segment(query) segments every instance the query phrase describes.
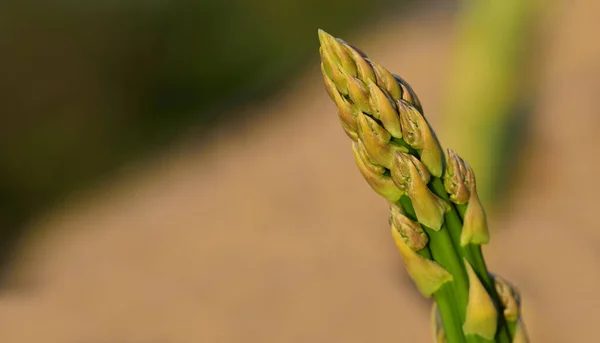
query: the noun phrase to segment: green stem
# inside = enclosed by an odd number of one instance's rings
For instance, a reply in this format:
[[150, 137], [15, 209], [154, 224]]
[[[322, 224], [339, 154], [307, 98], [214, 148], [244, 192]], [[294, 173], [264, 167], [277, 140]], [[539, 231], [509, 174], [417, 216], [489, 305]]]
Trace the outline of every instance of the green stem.
[[[445, 218], [445, 222], [448, 226], [454, 244], [461, 256], [467, 259], [479, 277], [488, 293], [492, 298], [498, 310], [498, 330], [494, 342], [501, 343], [511, 343], [513, 335], [509, 333], [506, 321], [502, 314], [503, 310], [499, 296], [496, 291], [494, 283], [489, 274], [480, 246], [469, 244], [464, 247], [460, 246], [460, 237], [462, 230], [462, 222], [466, 209], [466, 205], [458, 205], [451, 203], [451, 210], [446, 213]], [[440, 178], [433, 178], [430, 184], [434, 193], [449, 202], [449, 197]], [[491, 342], [486, 340], [481, 340], [478, 342]]]
[[[471, 244], [463, 248], [460, 244], [460, 238], [462, 230], [462, 220], [456, 212], [453, 206], [451, 206], [451, 210], [446, 212], [445, 217], [445, 223], [447, 224], [454, 246], [462, 257], [466, 258], [480, 277], [487, 274], [487, 270], [482, 260], [477, 258], [475, 252], [470, 248]], [[438, 196], [451, 203], [440, 178], [433, 178], [430, 184], [432, 191]]]
[[466, 341], [462, 331], [462, 325], [458, 318], [457, 307], [454, 301], [451, 284], [447, 283], [440, 288], [434, 295], [435, 300], [437, 304], [444, 330], [444, 333], [447, 343], [463, 343]]
[[[429, 238], [429, 242], [428, 246], [431, 252], [431, 258], [447, 270], [452, 275], [454, 280], [440, 289], [440, 294], [436, 299], [440, 298], [445, 304], [437, 303], [440, 308], [440, 315], [442, 315], [442, 306], [452, 305], [455, 318], [451, 321], [446, 319], [445, 323], [451, 322], [453, 325], [444, 325], [444, 330], [457, 330], [463, 338], [462, 342], [480, 342], [467, 338], [462, 335], [462, 324], [465, 320], [468, 300], [468, 278], [462, 260], [457, 252], [453, 243], [446, 224], [445, 223], [439, 231], [435, 231], [423, 225], [423, 227]], [[406, 212], [411, 216], [415, 216], [414, 208], [409, 198], [404, 195], [400, 201]], [[446, 316], [450, 315], [449, 309], [445, 314]], [[451, 328], [449, 326], [456, 326]]]
[[[485, 261], [480, 246], [474, 245], [469, 245], [472, 254], [477, 261], [483, 268], [483, 273], [478, 273], [478, 275], [483, 282], [484, 286], [494, 301], [500, 314], [503, 314], [503, 307], [499, 295], [496, 290], [494, 283], [487, 269]], [[500, 343], [511, 343], [515, 333], [516, 324], [511, 325], [505, 320], [504, 316], [499, 314], [498, 324], [499, 328], [497, 336]], [[466, 204], [460, 205], [454, 204], [456, 211], [460, 216], [460, 220], [464, 219], [464, 215], [466, 210]]]
[[[453, 283], [454, 287], [454, 296], [456, 297], [457, 309], [460, 321], [459, 327], [462, 332], [462, 325], [465, 321], [468, 302], [468, 279], [462, 261], [459, 257], [451, 238], [448, 227], [444, 223], [440, 231], [436, 232], [426, 227], [425, 230], [430, 238], [430, 246], [432, 251], [433, 259], [449, 271], [455, 279]], [[478, 336], [466, 336], [466, 343], [483, 343], [487, 341]], [[443, 327], [446, 331], [446, 326]]]
[[[434, 294], [434, 298], [437, 304], [442, 322], [447, 343], [465, 343], [466, 341], [462, 331], [462, 322], [464, 319], [464, 313], [462, 318], [458, 310], [460, 307], [457, 303], [457, 299], [454, 294], [454, 282], [445, 284]], [[402, 206], [406, 213], [411, 219], [416, 220], [416, 215], [410, 199], [403, 195], [398, 205]], [[420, 255], [431, 260], [434, 260], [430, 250], [430, 246], [428, 246], [418, 251]]]

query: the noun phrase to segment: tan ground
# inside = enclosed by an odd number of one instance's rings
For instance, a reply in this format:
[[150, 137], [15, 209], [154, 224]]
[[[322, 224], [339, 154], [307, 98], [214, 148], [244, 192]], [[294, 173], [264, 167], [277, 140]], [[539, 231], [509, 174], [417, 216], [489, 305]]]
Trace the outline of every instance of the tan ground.
[[[71, 198], [60, 210], [39, 221], [35, 228], [44, 233], [24, 248], [14, 289], [0, 293], [0, 342], [88, 343], [289, 342], [429, 342], [428, 305], [415, 291], [404, 273], [387, 227], [386, 206], [365, 184], [352, 162], [349, 146], [313, 65], [307, 77], [274, 97], [270, 103], [241, 111], [264, 113], [243, 124], [224, 125], [207, 146], [188, 142], [169, 155], [139, 166], [97, 191]], [[592, 178], [600, 174], [599, 139], [595, 134], [600, 125], [596, 101], [600, 83], [600, 45], [595, 32], [600, 32], [594, 13], [600, 10], [598, 3], [569, 1], [555, 21], [549, 22], [552, 36], [543, 70], [541, 105], [535, 119], [534, 143], [520, 184], [505, 212], [493, 215], [494, 239], [486, 252], [492, 269], [519, 285], [525, 300], [525, 315], [533, 342], [599, 342], [596, 332], [600, 280], [596, 199], [600, 184]], [[369, 33], [376, 39], [354, 38], [354, 42], [392, 70], [400, 71], [415, 86], [433, 119], [440, 90], [436, 77], [443, 75], [452, 32], [448, 17], [428, 15], [394, 24], [384, 23]], [[397, 42], [396, 48], [389, 50], [388, 42]]]

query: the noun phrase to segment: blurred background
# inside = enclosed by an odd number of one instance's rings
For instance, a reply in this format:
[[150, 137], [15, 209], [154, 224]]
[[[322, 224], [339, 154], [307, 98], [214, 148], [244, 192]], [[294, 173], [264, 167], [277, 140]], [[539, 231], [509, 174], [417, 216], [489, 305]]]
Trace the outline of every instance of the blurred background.
[[600, 3], [591, 0], [419, 1], [266, 0], [248, 1], [54, 1], [24, 0], [0, 3], [0, 342], [146, 343], [194, 342], [430, 342], [429, 303], [414, 290], [388, 232], [386, 203], [370, 190], [354, 165], [349, 142], [342, 131], [319, 74], [317, 28], [321, 28], [361, 48], [375, 60], [406, 79], [415, 88], [440, 139], [474, 166], [492, 227], [492, 243], [485, 249], [491, 270], [514, 282], [522, 292], [525, 319], [533, 342], [593, 342], [600, 276], [598, 247], [600, 240], [595, 207], [600, 186], [592, 178], [600, 173], [600, 140], [595, 133], [600, 124], [596, 101], [600, 80], [600, 23], [595, 19]]

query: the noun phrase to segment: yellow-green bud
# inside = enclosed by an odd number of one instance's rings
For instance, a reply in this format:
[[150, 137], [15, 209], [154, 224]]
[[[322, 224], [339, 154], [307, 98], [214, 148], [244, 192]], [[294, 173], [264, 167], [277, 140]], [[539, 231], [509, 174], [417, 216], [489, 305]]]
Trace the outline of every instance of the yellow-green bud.
[[385, 90], [391, 97], [395, 101], [402, 99], [402, 90], [398, 82], [395, 78], [387, 69], [380, 65], [372, 61], [368, 60], [375, 73], [377, 80], [377, 84]]
[[338, 110], [338, 114], [343, 126], [345, 124], [344, 130], [348, 133], [348, 130], [351, 131], [353, 136], [357, 135], [358, 126], [356, 116], [357, 118], [358, 109], [346, 100], [337, 90], [332, 80], [324, 73], [323, 76], [324, 82], [329, 95], [335, 103]]
[[403, 100], [398, 100], [397, 105], [402, 127], [403, 138], [410, 146], [418, 151], [421, 160], [428, 169], [431, 174], [436, 177], [441, 177], [443, 170], [443, 156], [441, 148], [438, 141], [426, 120], [418, 110], [409, 103]]
[[463, 227], [461, 235], [461, 246], [465, 246], [468, 244], [487, 244], [489, 241], [489, 235], [485, 211], [477, 194], [475, 177], [472, 169], [465, 161], [464, 164], [466, 170], [465, 181], [470, 193], [469, 199], [465, 213], [463, 223]]
[[408, 218], [404, 213], [401, 207], [393, 204], [390, 207], [390, 223], [398, 232], [408, 246], [417, 252], [427, 246], [428, 240], [428, 236], [423, 230], [420, 224]]
[[419, 176], [426, 185], [430, 180], [430, 175], [428, 171], [418, 158], [410, 154], [402, 152], [398, 152], [393, 154], [393, 165], [390, 171], [392, 177], [399, 188], [407, 192], [410, 188], [411, 176], [409, 164], [412, 163], [417, 169]]
[[463, 160], [455, 153], [451, 149], [447, 149], [447, 157], [446, 170], [443, 177], [444, 185], [445, 189], [448, 193], [451, 201], [457, 204], [465, 204], [469, 199], [470, 194], [464, 179], [466, 172]]
[[350, 101], [351, 100], [359, 110], [365, 113], [373, 113], [369, 100], [369, 92], [366, 86], [363, 82], [352, 76], [346, 74], [347, 78], [347, 83]]
[[351, 58], [347, 50], [345, 49], [343, 41], [334, 37], [322, 30], [318, 30], [318, 34], [320, 42], [320, 46], [326, 50], [332, 62], [342, 68], [345, 73], [353, 76], [357, 76], [357, 68], [354, 62]]
[[325, 85], [327, 92], [329, 96], [332, 100], [336, 101], [335, 97], [340, 95], [339, 94], [339, 93], [333, 82], [330, 78], [329, 74], [326, 70], [325, 63], [321, 61], [321, 71]]
[[369, 116], [359, 112], [357, 116], [358, 130], [358, 136], [362, 141], [369, 156], [374, 162], [389, 169], [392, 165], [392, 154], [397, 151], [405, 152], [408, 151], [406, 147], [389, 143], [392, 135]]
[[498, 276], [493, 275], [494, 285], [495, 283], [495, 288], [500, 298], [500, 300], [504, 309], [503, 314], [505, 318], [508, 322], [515, 322], [519, 320], [520, 314], [520, 296], [517, 290], [504, 279]]
[[429, 298], [445, 283], [453, 280], [452, 275], [437, 263], [431, 260], [427, 259], [420, 255], [408, 246], [405, 241], [395, 227], [392, 226], [391, 231], [397, 246], [401, 254], [408, 273], [415, 283], [418, 289], [425, 297]]
[[405, 101], [399, 100], [397, 103], [398, 110], [400, 117], [403, 134], [403, 139], [413, 148], [419, 150], [423, 149], [424, 143], [423, 133], [421, 129], [422, 123], [423, 121], [421, 116], [415, 108]]
[[334, 36], [329, 36], [333, 39], [329, 40], [332, 42], [331, 47], [333, 49], [338, 60], [337, 61], [341, 68], [346, 74], [356, 77], [357, 75], [357, 67], [350, 55], [348, 50], [345, 49], [344, 42], [340, 39], [332, 37]]
[[391, 135], [397, 138], [402, 138], [402, 131], [399, 116], [394, 103], [385, 92], [378, 87], [374, 82], [370, 81], [368, 85], [369, 89], [371, 106], [373, 116], [381, 121], [383, 125]]
[[403, 194], [403, 192], [395, 186], [391, 177], [384, 175], [386, 169], [373, 163], [364, 153], [364, 148], [360, 146], [363, 143], [359, 140], [351, 145], [352, 147], [356, 163], [362, 175], [373, 190], [382, 196], [387, 200], [391, 202], [397, 202]]
[[357, 77], [364, 82], [367, 83], [370, 81], [376, 81], [376, 77], [369, 63], [365, 59], [364, 54], [354, 47], [346, 43], [344, 46], [355, 63], [357, 68]]
[[319, 51], [321, 59], [321, 68], [323, 76], [327, 77], [331, 79], [333, 78], [333, 73], [332, 71], [333, 63], [331, 60], [330, 56], [323, 46], [319, 47]]
[[498, 314], [495, 305], [473, 269], [468, 261], [464, 258], [464, 263], [467, 271], [469, 282], [469, 295], [466, 313], [466, 318], [462, 328], [465, 335], [478, 335], [488, 340], [493, 340], [495, 336], [497, 328]]
[[359, 157], [364, 161], [365, 165], [372, 173], [379, 174], [385, 174], [387, 169], [384, 167], [377, 164], [370, 158], [366, 149], [363, 142], [359, 139], [354, 145]]
[[433, 194], [426, 184], [429, 180], [429, 174], [420, 161], [410, 154], [402, 153], [394, 153], [394, 165], [391, 171], [392, 178], [400, 190], [401, 188], [411, 200], [418, 222], [436, 231], [441, 228], [444, 220], [444, 213], [450, 208], [444, 200]]
[[320, 49], [319, 49], [323, 66], [323, 69], [328, 77], [333, 81], [337, 89], [341, 94], [346, 95], [348, 94], [348, 89], [346, 77], [341, 71], [337, 63], [333, 60], [332, 53], [328, 47], [322, 45]]

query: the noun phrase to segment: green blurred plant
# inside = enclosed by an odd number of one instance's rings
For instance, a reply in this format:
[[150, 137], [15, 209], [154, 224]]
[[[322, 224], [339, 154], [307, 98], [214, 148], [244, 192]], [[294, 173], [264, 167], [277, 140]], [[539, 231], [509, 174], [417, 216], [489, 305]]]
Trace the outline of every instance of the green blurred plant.
[[533, 54], [531, 49], [538, 3], [534, 0], [514, 0], [492, 1], [461, 0], [462, 7], [457, 18], [458, 34], [443, 106], [443, 139], [467, 158], [478, 174], [479, 191], [484, 204], [489, 205], [505, 190], [515, 170], [514, 165], [528, 128], [528, 121], [534, 89], [533, 79], [535, 66], [532, 62]]

